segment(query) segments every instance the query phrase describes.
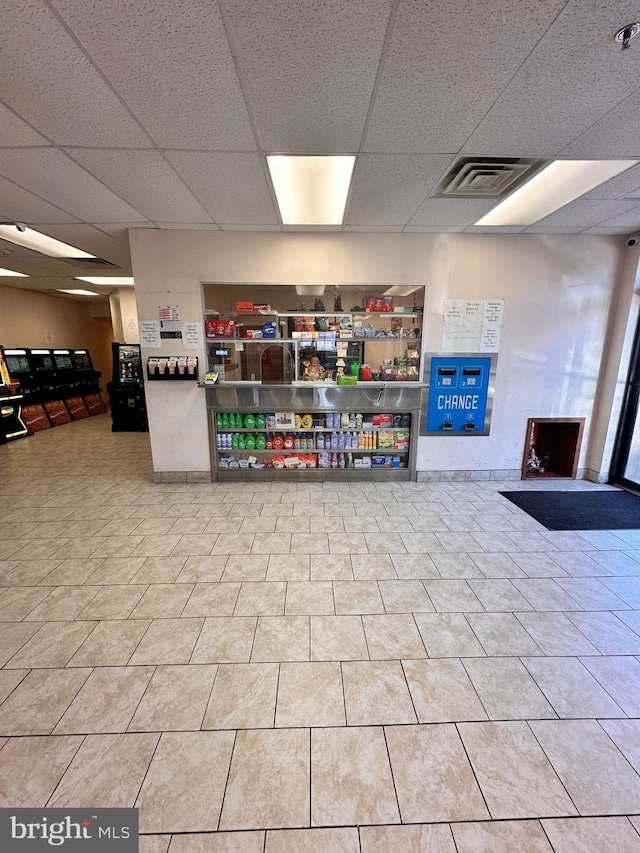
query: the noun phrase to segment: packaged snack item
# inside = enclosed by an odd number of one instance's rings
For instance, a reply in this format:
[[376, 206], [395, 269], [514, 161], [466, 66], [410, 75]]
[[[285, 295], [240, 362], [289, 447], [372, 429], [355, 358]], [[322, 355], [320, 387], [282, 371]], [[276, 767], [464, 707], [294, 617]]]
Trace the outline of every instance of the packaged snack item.
[[282, 456], [276, 455], [272, 457], [272, 464], [274, 469], [284, 469], [284, 457]]
[[390, 449], [394, 448], [394, 439], [395, 435], [393, 431], [389, 430], [380, 430], [378, 433], [378, 448], [383, 449], [390, 448]]

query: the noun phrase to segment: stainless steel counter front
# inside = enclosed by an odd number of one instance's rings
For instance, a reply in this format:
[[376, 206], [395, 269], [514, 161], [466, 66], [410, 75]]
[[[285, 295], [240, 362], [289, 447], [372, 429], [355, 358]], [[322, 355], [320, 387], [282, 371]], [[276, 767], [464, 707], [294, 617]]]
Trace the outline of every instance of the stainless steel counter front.
[[[206, 394], [211, 457], [212, 479], [242, 481], [286, 478], [301, 481], [328, 481], [332, 480], [387, 481], [416, 479], [415, 467], [420, 416], [425, 407], [427, 386], [417, 382], [363, 383], [354, 386], [325, 384], [265, 385], [234, 383], [206, 386]], [[367, 415], [386, 414], [402, 414], [412, 416], [408, 450], [400, 451], [402, 468], [371, 467], [329, 468], [325, 467], [293, 468], [256, 467], [232, 468], [220, 467], [219, 456], [254, 456], [258, 459], [269, 459], [278, 454], [278, 450], [229, 449], [218, 450], [218, 433], [237, 433], [269, 432], [263, 428], [217, 427], [216, 422], [218, 414], [241, 413], [246, 414], [275, 412], [308, 413], [315, 416], [330, 412], [361, 413], [368, 420]], [[308, 430], [290, 430], [294, 434], [314, 437], [314, 448], [310, 453], [319, 463], [321, 452], [317, 438], [317, 432], [332, 433], [332, 427], [323, 426]], [[346, 451], [354, 457], [374, 454], [375, 450], [346, 447]], [[379, 455], [393, 454], [395, 450], [380, 448]], [[285, 450], [280, 452], [286, 454], [295, 452]], [[349, 431], [338, 427], [338, 432]]]

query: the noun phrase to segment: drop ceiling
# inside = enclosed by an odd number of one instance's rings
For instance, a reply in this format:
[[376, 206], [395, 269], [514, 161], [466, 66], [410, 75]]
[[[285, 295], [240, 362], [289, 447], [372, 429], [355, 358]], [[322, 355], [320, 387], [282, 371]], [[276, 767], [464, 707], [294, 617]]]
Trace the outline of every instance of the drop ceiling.
[[[468, 232], [491, 231], [473, 225], [496, 201], [483, 198], [439, 197], [439, 184], [459, 158], [640, 158], [640, 37], [625, 52], [613, 41], [616, 30], [639, 17], [638, 1], [528, 0], [278, 0], [10, 0], [3, 5], [0, 39], [0, 222], [21, 222], [110, 262], [115, 274], [131, 273], [127, 228], [199, 228], [209, 230], [306, 230], [282, 226], [266, 170], [265, 153], [358, 155], [342, 231]], [[510, 232], [581, 234], [627, 234], [640, 230], [640, 165], [527, 228], [508, 228]], [[57, 261], [0, 240], [0, 265], [29, 274], [27, 279], [0, 278], [1, 285], [54, 292], [85, 271], [70, 261]]]

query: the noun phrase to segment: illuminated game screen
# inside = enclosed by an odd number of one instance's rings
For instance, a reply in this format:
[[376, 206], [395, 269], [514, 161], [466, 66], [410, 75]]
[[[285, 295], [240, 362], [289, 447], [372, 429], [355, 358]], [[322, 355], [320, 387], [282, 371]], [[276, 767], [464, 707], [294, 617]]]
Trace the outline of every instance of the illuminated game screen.
[[13, 356], [5, 355], [5, 361], [10, 373], [22, 373], [29, 372], [30, 367], [26, 356]]
[[60, 370], [69, 370], [73, 369], [73, 365], [71, 359], [69, 355], [55, 355], [54, 358], [55, 358], [56, 368]]
[[73, 359], [74, 365], [76, 370], [92, 370], [93, 368], [91, 361], [88, 354], [74, 354]]

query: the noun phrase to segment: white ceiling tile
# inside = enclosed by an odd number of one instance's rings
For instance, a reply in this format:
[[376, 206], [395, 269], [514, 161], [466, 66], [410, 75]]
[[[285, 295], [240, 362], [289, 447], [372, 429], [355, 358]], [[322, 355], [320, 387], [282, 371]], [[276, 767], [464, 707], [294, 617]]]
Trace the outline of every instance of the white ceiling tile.
[[403, 232], [406, 233], [459, 233], [464, 230], [464, 226], [416, 226], [412, 225], [404, 227]]
[[37, 132], [8, 108], [0, 103], [0, 147], [16, 147], [38, 145], [46, 145], [49, 141]]
[[[562, 154], [581, 157], [602, 156], [603, 152], [612, 157], [640, 157], [640, 90], [616, 106], [605, 116], [563, 149]], [[637, 86], [640, 69], [637, 62], [631, 64], [635, 69]], [[620, 58], [620, 63], [631, 63], [631, 58], [624, 56]]]
[[411, 220], [410, 226], [465, 226], [473, 224], [485, 213], [495, 205], [495, 200], [477, 199], [449, 199], [431, 198], [425, 200]]
[[92, 4], [82, 0], [53, 0], [57, 9], [159, 147], [224, 149], [228, 148], [255, 149], [255, 142], [219, 10], [213, 0], [190, 0], [181, 4], [170, 0], [101, 0]]
[[[527, 155], [554, 155], [575, 139], [638, 87], [638, 65], [632, 56], [625, 56], [612, 40], [615, 32], [630, 19], [635, 20], [632, 3], [627, 0], [610, 0], [606, 3], [580, 0], [569, 0], [562, 11], [464, 146], [464, 150], [480, 155], [487, 153], [500, 156]], [[523, 22], [519, 14], [512, 22], [519, 30]], [[612, 153], [606, 148], [597, 152], [601, 155]], [[536, 9], [542, 4], [527, 4]]]
[[277, 224], [262, 225], [227, 223], [220, 226], [221, 230], [228, 231], [242, 231], [249, 232], [253, 231], [258, 232], [276, 232], [281, 230], [281, 226]]
[[155, 223], [136, 222], [134, 223], [92, 223], [99, 230], [119, 241], [129, 245], [129, 237], [128, 228], [156, 228]]
[[638, 202], [621, 200], [585, 200], [581, 198], [570, 203], [535, 223], [539, 226], [579, 226], [584, 228], [593, 225], [599, 224], [612, 217], [626, 212], [638, 206]]
[[489, 234], [500, 233], [520, 233], [525, 230], [525, 226], [481, 226], [471, 225], [464, 229], [465, 233], [485, 233]]
[[57, 144], [148, 146], [150, 141], [77, 44], [42, 0], [23, 0], [19, 3], [4, 3], [2, 7], [2, 49], [0, 53], [0, 75], [3, 101], [19, 115]]
[[[128, 245], [118, 241], [88, 224], [58, 225], [41, 225], [34, 223], [33, 227], [52, 237], [81, 249], [119, 266], [125, 265], [130, 268], [130, 257]], [[105, 274], [109, 273], [108, 269]]]
[[602, 184], [584, 195], [582, 198], [587, 199], [616, 199], [634, 197], [635, 194], [640, 193], [640, 164], [629, 169], [612, 179]]
[[225, 4], [239, 56], [239, 64], [263, 150], [287, 153], [347, 153], [358, 150], [373, 89], [392, 4], [387, 0], [323, 0], [312, 2], [300, 0], [226, 0]]
[[131, 207], [103, 184], [70, 159], [59, 149], [5, 149], [0, 158], [0, 172], [25, 188], [70, 212], [79, 219], [89, 222], [112, 221], [118, 222], [144, 220], [144, 216]]
[[346, 232], [375, 233], [395, 233], [403, 231], [404, 226], [400, 225], [345, 225], [342, 229]]
[[345, 219], [348, 224], [406, 224], [445, 173], [452, 161], [452, 155], [390, 155], [364, 154], [357, 157], [351, 198]]
[[185, 223], [163, 222], [158, 221], [156, 224], [159, 229], [170, 230], [201, 230], [205, 231], [207, 230], [216, 231], [220, 230], [220, 226], [214, 223], [191, 223], [189, 224]]
[[69, 155], [101, 181], [106, 184], [147, 218], [154, 221], [160, 220], [178, 222], [207, 222], [210, 218], [206, 211], [194, 197], [174, 170], [158, 151], [124, 150], [68, 149]]
[[544, 3], [524, 3], [517, 0], [467, 0], [463, 3], [453, 3], [448, 0], [430, 0], [430, 2], [405, 2], [400, 5], [367, 135], [362, 149], [368, 151], [435, 152], [458, 151], [517, 70], [522, 60], [535, 45], [564, 4], [565, 0], [550, 0]]
[[186, 184], [217, 223], [254, 224], [278, 224], [278, 217], [268, 188], [260, 153], [226, 153], [167, 151], [166, 155]]
[[540, 226], [534, 225], [526, 228], [523, 233], [552, 234], [578, 234], [584, 231], [584, 226], [577, 225], [555, 226]]
[[[0, 216], [3, 221], [18, 221], [28, 223], [36, 221], [53, 223], [78, 222], [77, 218], [42, 199], [30, 192], [0, 176]], [[4, 158], [4, 154], [0, 154], [0, 171]]]
[[616, 227], [598, 225], [586, 229], [581, 233], [586, 234], [615, 235], [626, 235], [632, 233], [633, 229], [627, 226], [620, 226]]
[[615, 227], [628, 227], [632, 230], [640, 229], [640, 203], [636, 207], [624, 213], [619, 214], [599, 223], [604, 226]]

